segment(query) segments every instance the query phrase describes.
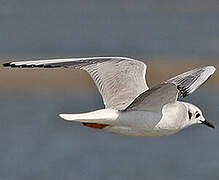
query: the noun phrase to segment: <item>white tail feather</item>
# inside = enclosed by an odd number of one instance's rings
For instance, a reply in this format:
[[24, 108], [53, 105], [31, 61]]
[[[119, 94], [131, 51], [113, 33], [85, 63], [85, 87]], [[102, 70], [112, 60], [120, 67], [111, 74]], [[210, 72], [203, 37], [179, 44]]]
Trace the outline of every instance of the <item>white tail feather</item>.
[[74, 114], [59, 114], [60, 117], [68, 121], [86, 122], [89, 123], [111, 123], [116, 120], [119, 115], [118, 111], [117, 110], [109, 109], [103, 109], [95, 111], [86, 113]]

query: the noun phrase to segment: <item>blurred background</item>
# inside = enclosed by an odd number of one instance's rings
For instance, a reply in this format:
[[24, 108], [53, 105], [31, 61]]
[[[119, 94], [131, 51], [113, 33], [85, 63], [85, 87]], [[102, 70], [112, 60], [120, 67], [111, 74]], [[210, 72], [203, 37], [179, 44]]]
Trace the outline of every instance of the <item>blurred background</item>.
[[[104, 107], [100, 95], [91, 79], [85, 72], [71, 69], [13, 69], [0, 67], [0, 114], [0, 180], [54, 179], [103, 179], [107, 180], [116, 179], [167, 179], [171, 180], [180, 179], [190, 179], [199, 180], [219, 178], [219, 132], [217, 128], [213, 130], [201, 125], [192, 126], [174, 135], [168, 137], [148, 138], [134, 138], [115, 135], [81, 126], [80, 124], [63, 121], [57, 114], [64, 112], [73, 113], [90, 111]], [[126, 56], [135, 58], [143, 61], [148, 65], [147, 80], [150, 86], [160, 82], [190, 69], [204, 65], [215, 65], [219, 70], [219, 0], [186, 0], [182, 1], [166, 0], [141, 0], [137, 1], [127, 0], [61, 0], [40, 0], [36, 1], [0, 0], [0, 63], [21, 59], [99, 56]], [[218, 114], [219, 102], [218, 83], [219, 75], [217, 71], [206, 84], [184, 100], [198, 105], [203, 111], [206, 118], [215, 125], [219, 126]]]

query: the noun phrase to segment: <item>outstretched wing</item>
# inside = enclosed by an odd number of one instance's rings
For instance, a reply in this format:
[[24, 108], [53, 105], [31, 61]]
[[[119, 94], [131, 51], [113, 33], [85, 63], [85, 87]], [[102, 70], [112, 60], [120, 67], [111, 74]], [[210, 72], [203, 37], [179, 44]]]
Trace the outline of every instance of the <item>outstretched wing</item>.
[[164, 84], [160, 84], [144, 92], [135, 99], [126, 109], [127, 110], [149, 111], [156, 112], [161, 112], [162, 108], [165, 104], [172, 103], [174, 103], [177, 99], [178, 95], [178, 91], [176, 86], [174, 84], [170, 83], [162, 83]]
[[172, 103], [176, 101], [178, 97], [178, 93], [181, 97], [185, 97], [193, 92], [207, 80], [215, 71], [215, 67], [211, 66], [207, 66], [205, 67], [197, 68], [193, 70], [184, 73], [170, 79], [165, 82], [154, 87], [144, 92], [137, 97], [126, 109], [127, 110], [136, 110], [151, 111], [155, 111], [160, 112], [165, 104]]
[[187, 72], [181, 74], [166, 81], [168, 83], [172, 83], [176, 85], [178, 90], [179, 90], [179, 95], [182, 97], [184, 97], [192, 93], [193, 92], [200, 86], [205, 82], [208, 80], [208, 79], [215, 71], [216, 70], [214, 66], [207, 66], [205, 67], [197, 68]]
[[81, 69], [86, 71], [90, 74], [102, 96], [104, 103], [106, 107], [118, 110], [122, 110], [126, 108], [130, 102], [134, 99], [140, 94], [148, 89], [148, 87], [145, 80], [146, 66], [144, 63], [130, 58], [122, 57], [92, 57], [88, 58], [79, 58], [57, 59], [40, 60], [28, 61], [17, 61], [3, 64], [4, 66], [17, 67], [43, 67], [47, 68], [66, 67], [72, 67]]

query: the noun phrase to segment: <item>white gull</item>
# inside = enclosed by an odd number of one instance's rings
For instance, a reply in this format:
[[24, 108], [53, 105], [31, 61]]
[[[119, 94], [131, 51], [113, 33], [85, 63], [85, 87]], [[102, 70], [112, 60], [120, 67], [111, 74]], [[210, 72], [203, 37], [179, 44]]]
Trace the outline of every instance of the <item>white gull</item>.
[[215, 128], [203, 116], [201, 110], [195, 105], [185, 102], [178, 101], [178, 96], [184, 97], [190, 94], [206, 81], [215, 71], [215, 67], [211, 66], [200, 67], [184, 73], [170, 79], [149, 89], [145, 79], [147, 65], [142, 62], [134, 59], [124, 57], [90, 57], [86, 58], [49, 59], [45, 60], [18, 61], [2, 64], [5, 66], [27, 68], [41, 67], [48, 68], [69, 67], [78, 68], [87, 71], [94, 81], [99, 91], [102, 96], [105, 108], [91, 112], [76, 114], [69, 114], [63, 113], [59, 116], [66, 120], [80, 122], [86, 126], [99, 129], [103, 129], [107, 131], [123, 135], [134, 136], [162, 136], [172, 134], [194, 124], [204, 124], [210, 127]]

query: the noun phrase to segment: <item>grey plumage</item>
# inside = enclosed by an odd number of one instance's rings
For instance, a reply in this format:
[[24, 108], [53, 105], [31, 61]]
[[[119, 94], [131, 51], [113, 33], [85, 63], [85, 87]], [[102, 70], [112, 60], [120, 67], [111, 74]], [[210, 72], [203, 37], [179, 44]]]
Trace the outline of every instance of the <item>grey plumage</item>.
[[159, 110], [166, 103], [171, 102], [177, 99], [178, 93], [182, 98], [190, 94], [206, 81], [214, 72], [215, 68], [212, 66], [201, 67], [184, 73], [172, 78], [161, 84], [153, 87], [149, 90], [145, 80], [146, 66], [143, 62], [129, 58], [123, 57], [91, 57], [89, 58], [79, 58], [57, 59], [27, 61], [17, 61], [4, 64], [4, 66], [19, 67], [43, 67], [47, 68], [66, 67], [72, 67], [84, 70], [88, 72], [94, 81], [103, 98], [104, 103], [107, 108], [118, 110], [126, 110], [131, 109], [133, 110], [139, 108], [143, 110], [150, 110], [154, 111], [156, 106]]
[[90, 75], [94, 81], [98, 89], [101, 94], [106, 108], [110, 108], [118, 110], [122, 110], [126, 108], [132, 100], [140, 94], [148, 89], [148, 87], [145, 80], [146, 66], [143, 62], [135, 60], [130, 58], [122, 57], [92, 57], [90, 58], [81, 58], [59, 59], [42, 60], [34, 61], [26, 61], [12, 62], [4, 65], [4, 66], [19, 67], [43, 67], [47, 68], [66, 67], [72, 67], [81, 69], [87, 71]]
[[190, 94], [194, 91], [201, 85], [214, 73], [215, 69], [213, 66], [205, 66], [207, 67], [203, 67], [197, 68], [179, 75], [170, 79], [165, 82], [170, 83], [172, 83], [176, 85], [178, 90], [181, 97], [184, 97]]
[[178, 95], [178, 91], [175, 85], [171, 83], [163, 83], [158, 85], [157, 85], [148, 90], [144, 92], [135, 99], [134, 100], [126, 109], [126, 111], [131, 110], [145, 111], [156, 112], [161, 112], [162, 108], [165, 104], [172, 103], [174, 103], [177, 99]]

